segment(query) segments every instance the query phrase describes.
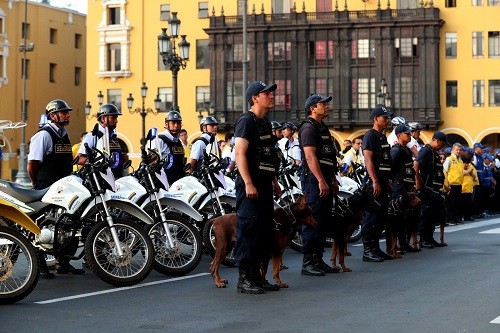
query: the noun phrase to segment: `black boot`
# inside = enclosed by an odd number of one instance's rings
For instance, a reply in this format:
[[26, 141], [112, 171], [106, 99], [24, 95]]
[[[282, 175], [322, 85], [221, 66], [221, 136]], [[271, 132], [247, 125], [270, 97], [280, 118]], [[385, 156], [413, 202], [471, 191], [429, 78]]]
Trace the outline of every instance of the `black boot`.
[[376, 238], [376, 237], [372, 239], [372, 249], [378, 256], [384, 260], [393, 260], [394, 258], [386, 253], [380, 249], [379, 242], [379, 238]]
[[279, 291], [280, 287], [276, 284], [272, 284], [266, 279], [261, 274], [260, 268], [258, 267], [252, 269], [252, 273], [257, 285], [266, 291]]
[[372, 244], [368, 237], [363, 237], [363, 244], [364, 248], [363, 255], [363, 261], [368, 262], [383, 262], [384, 260], [373, 251]]
[[241, 293], [254, 294], [262, 294], [264, 293], [264, 289], [257, 285], [257, 284], [253, 278], [251, 268], [239, 268], [239, 278], [237, 286], [237, 291]]
[[53, 279], [55, 278], [55, 274], [49, 271], [48, 267], [46, 262], [45, 255], [42, 251], [39, 251], [39, 276], [42, 278], [49, 279]]
[[313, 257], [314, 262], [318, 265], [320, 269], [324, 271], [326, 273], [338, 273], [340, 270], [341, 269], [337, 267], [333, 267], [324, 262], [322, 258], [322, 255], [318, 254], [314, 254]]
[[324, 276], [326, 272], [322, 270], [317, 262], [315, 262], [314, 257], [312, 254], [304, 254], [302, 268], [301, 273], [302, 275], [317, 276]]

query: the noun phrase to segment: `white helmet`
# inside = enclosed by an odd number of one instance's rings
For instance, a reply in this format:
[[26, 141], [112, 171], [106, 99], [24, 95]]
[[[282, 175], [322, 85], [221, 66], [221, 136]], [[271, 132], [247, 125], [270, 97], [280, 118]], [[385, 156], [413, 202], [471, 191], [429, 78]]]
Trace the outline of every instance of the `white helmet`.
[[396, 126], [400, 124], [405, 124], [406, 122], [405, 118], [404, 118], [401, 116], [397, 116], [391, 119], [391, 124], [394, 126]]

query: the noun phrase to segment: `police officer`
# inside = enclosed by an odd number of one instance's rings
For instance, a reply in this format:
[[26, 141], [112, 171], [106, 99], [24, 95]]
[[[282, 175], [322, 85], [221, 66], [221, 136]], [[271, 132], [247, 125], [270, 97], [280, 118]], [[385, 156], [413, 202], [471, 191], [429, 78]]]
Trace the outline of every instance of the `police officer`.
[[235, 154], [239, 175], [236, 179], [236, 185], [237, 239], [234, 251], [236, 261], [239, 268], [239, 277], [237, 287], [237, 292], [257, 294], [280, 289], [277, 285], [269, 283], [265, 278], [260, 275], [260, 267], [269, 263], [271, 249], [273, 224], [273, 185], [276, 195], [282, 195], [276, 176], [279, 164], [279, 159], [275, 150], [276, 140], [272, 133], [271, 124], [266, 117], [268, 111], [274, 107], [274, 97], [272, 93], [277, 88], [276, 84], [267, 85], [260, 81], [255, 81], [249, 85], [246, 91], [246, 98], [250, 105], [250, 111], [242, 114], [235, 123]]
[[445, 178], [441, 161], [438, 152], [447, 142], [447, 137], [443, 132], [438, 131], [433, 134], [431, 142], [425, 145], [419, 152], [414, 162], [416, 190], [420, 191], [421, 207], [421, 217], [419, 225], [420, 247], [427, 248], [441, 247], [445, 243], [439, 243], [433, 239], [433, 235], [435, 227], [435, 222], [438, 221], [441, 226], [445, 226], [446, 212], [444, 196], [441, 192], [443, 187]]
[[379, 203], [381, 208], [376, 212], [367, 212], [362, 226], [363, 244], [364, 248], [363, 255], [363, 261], [372, 262], [382, 262], [393, 258], [381, 250], [379, 244], [379, 236], [384, 228], [387, 215], [389, 188], [388, 183], [391, 172], [391, 165], [390, 146], [384, 133], [393, 114], [393, 113], [387, 110], [385, 106], [378, 105], [371, 111], [370, 116], [373, 122], [373, 127], [364, 134], [362, 145], [366, 169], [369, 177], [367, 184], [372, 190], [374, 196]]
[[218, 127], [218, 123], [215, 117], [211, 116], [207, 117], [202, 119], [200, 123], [200, 131], [202, 131], [202, 135], [194, 141], [191, 148], [191, 152], [189, 160], [190, 168], [191, 172], [195, 172], [199, 168], [201, 168], [201, 163], [208, 146], [208, 151], [220, 158], [221, 154], [217, 142], [215, 142], [215, 137], [217, 133]]
[[335, 273], [339, 270], [328, 265], [322, 259], [327, 232], [332, 230], [329, 224], [333, 223], [331, 215], [334, 195], [338, 194], [339, 188], [335, 175], [338, 173], [337, 154], [329, 129], [322, 120], [328, 116], [329, 107], [328, 103], [332, 100], [332, 96], [322, 96], [318, 94], [313, 94], [306, 99], [305, 108], [307, 118], [300, 124], [298, 139], [304, 157], [302, 164], [303, 175], [301, 181], [302, 190], [312, 211], [313, 216], [317, 223], [316, 227], [302, 225], [302, 246], [303, 260], [301, 274], [313, 276], [323, 276], [327, 273]]
[[277, 121], [271, 121], [272, 128], [272, 132], [275, 137], [279, 140], [283, 138], [284, 137], [283, 132], [284, 126], [282, 125]]
[[70, 113], [73, 109], [63, 100], [57, 99], [48, 103], [46, 107], [46, 114], [47, 118], [50, 122], [45, 123], [35, 134], [31, 139], [28, 160], [27, 170], [34, 188], [38, 190], [48, 187], [58, 180], [72, 173], [72, 157], [71, 144], [65, 127], [69, 124], [70, 118]]
[[116, 137], [116, 128], [118, 121], [118, 116], [123, 115], [114, 104], [109, 103], [101, 105], [97, 113], [97, 119], [98, 123], [97, 126], [98, 130], [97, 133], [93, 133], [94, 131], [87, 133], [83, 139], [82, 144], [78, 152], [79, 154], [79, 159], [78, 164], [83, 165], [87, 158], [85, 144], [92, 148], [97, 146], [98, 141], [104, 136], [106, 127], [109, 137], [110, 154], [113, 154], [118, 160], [116, 164], [112, 168], [113, 175], [117, 178], [124, 176], [124, 164], [128, 159], [127, 155], [122, 149]]
[[165, 167], [165, 171], [167, 175], [169, 183], [171, 184], [181, 178], [185, 175], [184, 168], [185, 163], [184, 148], [179, 138], [179, 134], [182, 126], [182, 118], [180, 113], [175, 110], [170, 110], [165, 117], [165, 132], [157, 137], [161, 140], [159, 141], [161, 157], [168, 156], [168, 163]]
[[392, 161], [391, 194], [391, 198], [389, 202], [388, 214], [392, 215], [392, 221], [396, 221], [386, 228], [393, 228], [393, 230], [386, 230], [386, 239], [387, 253], [390, 254], [391, 235], [395, 233], [399, 235], [400, 245], [400, 249], [406, 249], [409, 245], [406, 237], [407, 231], [410, 227], [408, 222], [407, 215], [410, 209], [416, 209], [415, 207], [411, 207], [410, 203], [411, 197], [410, 192], [414, 191], [415, 181], [415, 173], [413, 165], [412, 151], [406, 146], [410, 142], [411, 130], [409, 126], [405, 124], [400, 124], [395, 129], [395, 133], [398, 141], [392, 147], [390, 152]]
[[[30, 149], [27, 168], [29, 176], [35, 189], [39, 190], [48, 187], [58, 180], [71, 174], [72, 170], [72, 155], [71, 144], [65, 127], [69, 124], [70, 118], [70, 111], [74, 110], [63, 100], [57, 99], [48, 103], [46, 107], [46, 113], [47, 117], [50, 121], [40, 128], [31, 139], [30, 144]], [[60, 274], [82, 274], [86, 271], [82, 269], [77, 269], [69, 264], [69, 259], [64, 256], [57, 257], [59, 264], [57, 271]], [[43, 253], [40, 253], [40, 272], [41, 276], [50, 279], [54, 278], [54, 274], [48, 270]], [[78, 245], [78, 240], [77, 239], [66, 246], [65, 254], [72, 255], [76, 252]]]

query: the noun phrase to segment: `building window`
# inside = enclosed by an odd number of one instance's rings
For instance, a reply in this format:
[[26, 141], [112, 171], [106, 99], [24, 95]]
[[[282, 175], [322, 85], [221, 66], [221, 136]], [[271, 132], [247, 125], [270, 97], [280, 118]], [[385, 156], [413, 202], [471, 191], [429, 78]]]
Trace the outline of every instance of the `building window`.
[[291, 93], [292, 89], [291, 88], [291, 80], [275, 80], [277, 88], [274, 94], [275, 110], [291, 110]]
[[333, 41], [311, 41], [310, 44], [310, 59], [313, 63], [312, 64], [316, 66], [324, 66], [331, 63], [331, 60], [333, 60]]
[[333, 95], [333, 79], [329, 78], [330, 79], [322, 78], [314, 78], [309, 80], [310, 89], [311, 93], [317, 93], [324, 96]]
[[0, 17], [0, 34], [4, 34], [5, 29], [4, 26], [4, 17]]
[[499, 6], [500, 4], [500, 0], [488, 0], [488, 6]]
[[246, 103], [244, 106], [243, 99], [243, 81], [227, 81], [226, 88], [226, 96], [227, 109], [233, 111], [237, 111], [242, 112], [246, 107]]
[[268, 43], [268, 61], [280, 61], [291, 60], [291, 42], [276, 42], [272, 43]]
[[352, 59], [367, 58], [375, 58], [375, 48], [370, 45], [374, 45], [373, 41], [369, 39], [360, 39], [358, 40], [353, 40], [351, 45]]
[[108, 7], [108, 25], [117, 25], [121, 24], [120, 17], [120, 7]]
[[108, 44], [107, 47], [107, 66], [106, 70], [109, 71], [120, 71], [121, 69], [121, 48], [120, 44]]
[[414, 92], [414, 83], [412, 77], [402, 77], [395, 79], [394, 92], [395, 96], [394, 97], [394, 103], [396, 107], [405, 108], [414, 108], [414, 100], [413, 96]]
[[23, 21], [22, 26], [22, 30], [21, 37], [24, 39], [29, 39], [30, 37], [30, 24], [28, 23], [24, 23]]
[[209, 40], [207, 39], [202, 39], [200, 40], [196, 40], [196, 68], [199, 69], [210, 69], [210, 59]]
[[198, 18], [208, 18], [209, 16], [209, 9], [208, 2], [199, 2], [198, 5]]
[[483, 42], [484, 44], [483, 36], [483, 32], [473, 32], [472, 35], [472, 48], [473, 58], [483, 58], [484, 52], [484, 47]]
[[50, 30], [50, 34], [49, 41], [50, 39], [50, 44], [56, 44], [57, 42], [57, 29], [55, 29], [51, 28]]
[[291, 0], [272, 0], [272, 13], [275, 14], [283, 14], [290, 13], [292, 7], [291, 4]]
[[331, 12], [332, 10], [332, 1], [330, 0], [316, 0], [316, 12]]
[[208, 86], [197, 86], [196, 89], [196, 110], [199, 111], [209, 110], [210, 104], [210, 87]]
[[163, 21], [168, 21], [170, 18], [170, 4], [161, 4], [160, 7], [160, 20]]
[[53, 83], [55, 82], [56, 70], [57, 65], [53, 63], [50, 63], [49, 66], [49, 80], [52, 84]]
[[484, 80], [473, 80], [473, 106], [476, 107], [480, 107], [484, 106], [484, 101], [485, 85]]
[[30, 66], [30, 60], [28, 59], [22, 59], [22, 66], [21, 70], [22, 78], [29, 78]]
[[79, 49], [81, 48], [82, 40], [82, 35], [80, 34], [75, 34], [75, 46], [74, 44], [75, 49]]
[[491, 58], [496, 58], [500, 57], [500, 31], [489, 31], [488, 34], [488, 56]]
[[500, 106], [500, 80], [489, 80], [489, 106]]
[[445, 7], [456, 7], [456, 0], [445, 0]]
[[115, 105], [118, 109], [119, 110], [121, 110], [122, 102], [122, 96], [121, 89], [108, 89], [107, 92], [107, 103], [110, 103]]
[[243, 60], [243, 45], [241, 44], [235, 44], [233, 45], [228, 45], [228, 46], [226, 50], [226, 58], [228, 63], [238, 62], [242, 62]]
[[165, 111], [165, 112], [169, 111], [173, 109], [173, 92], [172, 87], [164, 87], [158, 89], [158, 95], [161, 101], [160, 108], [161, 111]]
[[446, 32], [448, 33], [445, 33], [446, 54], [446, 58], [457, 58], [457, 33], [455, 32]]
[[417, 50], [418, 38], [395, 38], [395, 43], [396, 57], [413, 57], [417, 56]]
[[398, 0], [397, 3], [397, 8], [400, 9], [414, 9], [419, 8], [419, 0]]
[[449, 107], [458, 107], [458, 86], [457, 81], [446, 81], [446, 106]]
[[362, 109], [369, 109], [375, 107], [376, 100], [375, 87], [375, 78], [358, 78], [352, 80], [352, 94], [353, 108]]
[[472, 2], [471, 1], [472, 6], [483, 6], [483, 0], [471, 0]]
[[79, 67], [75, 67], [74, 78], [74, 85], [76, 86], [80, 86], [81, 82], [81, 68]]

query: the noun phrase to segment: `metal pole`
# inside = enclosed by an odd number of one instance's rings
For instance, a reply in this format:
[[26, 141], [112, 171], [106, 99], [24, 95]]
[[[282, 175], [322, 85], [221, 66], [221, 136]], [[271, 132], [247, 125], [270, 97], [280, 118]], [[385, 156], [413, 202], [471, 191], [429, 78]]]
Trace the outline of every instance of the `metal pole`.
[[246, 112], [248, 108], [248, 101], [246, 101], [246, 93], [248, 78], [248, 64], [249, 60], [247, 58], [247, 12], [248, 0], [243, 0], [243, 16], [242, 14], [243, 21], [243, 60], [242, 67], [243, 73], [242, 77], [243, 83], [242, 85], [243, 89], [243, 112]]
[[142, 122], [142, 137], [140, 141], [142, 147], [143, 146], [144, 146], [146, 142], [145, 135], [145, 122], [147, 113], [145, 109], [145, 99], [143, 96], [142, 101], [142, 108], [141, 112]]
[[178, 110], [178, 97], [177, 84], [178, 70], [179, 72], [177, 65], [175, 65], [171, 67], [172, 75], [172, 80], [173, 100], [173, 110]]
[[[20, 153], [18, 161], [18, 172], [16, 176], [16, 183], [31, 184], [30, 180], [27, 173], [27, 168], [26, 141], [26, 126], [22, 126], [22, 140], [20, 144]], [[24, 23], [24, 32], [23, 65], [23, 78], [22, 107], [21, 121], [25, 124], [27, 119], [26, 100], [26, 90], [27, 68], [26, 64], [27, 60], [26, 56], [27, 48], [27, 14], [28, 2], [29, 1], [25, 0]]]

